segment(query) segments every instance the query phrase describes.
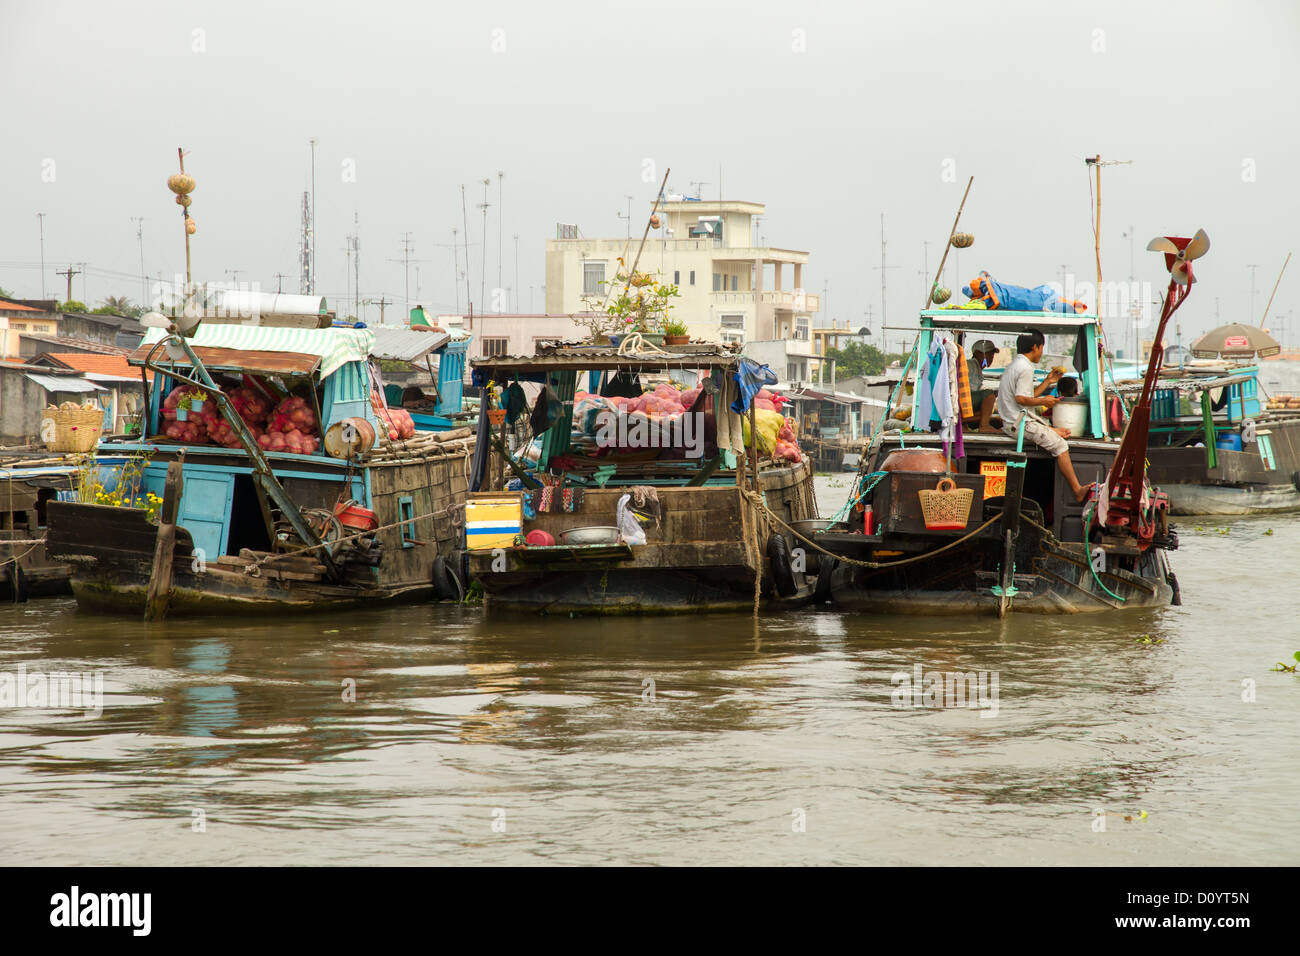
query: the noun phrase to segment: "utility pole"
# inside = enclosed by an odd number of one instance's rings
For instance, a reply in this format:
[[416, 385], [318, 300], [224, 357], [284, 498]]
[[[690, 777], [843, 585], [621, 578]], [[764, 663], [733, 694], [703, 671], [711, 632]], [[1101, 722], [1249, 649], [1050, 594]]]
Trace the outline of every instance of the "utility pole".
[[142, 307], [147, 307], [147, 288], [144, 263], [143, 250], [142, 227], [143, 217], [129, 217], [137, 224], [137, 238], [139, 247], [139, 251], [141, 272], [141, 285], [142, 291], [140, 303]]
[[519, 239], [519, 235], [514, 235], [515, 253], [515, 275], [513, 295], [512, 299], [513, 311], [518, 312], [519, 308], [518, 298], [519, 294], [519, 270], [518, 266], [519, 262], [518, 257]]
[[308, 292], [314, 294], [314, 284], [316, 273], [316, 215], [315, 192], [315, 154], [318, 141], [314, 136], [308, 140], [311, 148], [311, 258], [310, 285]]
[[409, 292], [409, 277], [410, 263], [428, 261], [423, 259], [413, 259], [410, 254], [412, 249], [411, 232], [405, 232], [403, 240], [403, 259], [389, 259], [390, 262], [399, 262], [404, 264], [405, 276], [405, 288], [404, 292], [408, 321], [411, 303]]
[[463, 183], [461, 187], [462, 197], [462, 207], [463, 229], [462, 240], [464, 247], [466, 265], [465, 270], [466, 300], [466, 311], [472, 314], [473, 310], [470, 291], [468, 240], [467, 209], [465, 187]]
[[482, 211], [482, 238], [483, 242], [481, 258], [480, 276], [481, 284], [480, 311], [484, 311], [484, 303], [486, 299], [486, 229], [487, 211], [490, 205], [487, 200], [490, 179], [486, 178], [482, 182], [484, 189], [484, 200], [479, 206]]
[[277, 279], [277, 294], [281, 294], [283, 290], [282, 289], [282, 281], [286, 276], [282, 273], [276, 273], [274, 274]]
[[72, 301], [71, 297], [72, 293], [72, 277], [82, 273], [78, 270], [73, 270], [71, 263], [66, 270], [56, 271], [57, 275], [66, 276], [67, 281], [65, 302]]
[[380, 325], [384, 325], [385, 307], [388, 304], [392, 304], [391, 300], [387, 300], [382, 294], [379, 300], [371, 299], [364, 300], [364, 304], [368, 305], [375, 304], [379, 305], [381, 314], [380, 317]]
[[881, 270], [882, 330], [887, 324], [887, 305], [886, 284], [887, 268], [897, 268], [897, 266], [886, 266], [886, 243], [884, 227], [884, 215], [882, 212], [880, 216], [881, 226], [881, 266], [872, 268]]
[[[931, 279], [928, 270], [928, 240], [923, 240], [923, 268], [919, 274], [922, 275], [924, 281], [928, 283]], [[928, 286], [923, 289], [924, 295], [929, 296], [930, 290]]]
[[1257, 264], [1248, 264], [1247, 266], [1251, 271], [1250, 306], [1249, 317], [1250, 315], [1250, 324], [1254, 325], [1254, 310], [1256, 290], [1256, 276]]
[[504, 172], [499, 170], [497, 174], [498, 178], [498, 288], [503, 288], [502, 275], [502, 251], [503, 229], [503, 184]]
[[245, 270], [233, 269], [225, 269], [225, 274], [232, 276], [232, 284], [237, 287], [238, 285], [238, 276], [240, 272]]
[[459, 233], [458, 229], [452, 228], [453, 240], [453, 286], [455, 297], [455, 310], [458, 315], [460, 312], [459, 289], [460, 279], [459, 256], [459, 247], [457, 243], [457, 238]]
[[630, 246], [630, 233], [631, 211], [631, 207], [634, 197], [631, 195], [624, 194], [627, 201], [627, 214], [616, 213], [617, 218], [624, 218], [627, 223], [627, 242]]
[[354, 234], [352, 238], [352, 244], [354, 256], [353, 262], [354, 276], [354, 313], [357, 321], [361, 321], [360, 310], [359, 279], [359, 214], [354, 210]]
[[40, 242], [41, 276], [42, 282], [41, 291], [42, 299], [46, 298], [45, 254], [44, 256], [44, 240], [43, 223], [46, 213], [36, 213], [40, 226]]

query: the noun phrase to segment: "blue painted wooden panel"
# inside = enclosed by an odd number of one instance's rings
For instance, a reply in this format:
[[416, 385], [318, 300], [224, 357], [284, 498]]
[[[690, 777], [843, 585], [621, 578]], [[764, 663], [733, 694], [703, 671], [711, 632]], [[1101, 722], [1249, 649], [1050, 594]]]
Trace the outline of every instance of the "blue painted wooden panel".
[[234, 489], [234, 476], [229, 474], [189, 471], [184, 476], [184, 486], [179, 509], [178, 524], [188, 530], [196, 548], [204, 551], [209, 561], [225, 553]]

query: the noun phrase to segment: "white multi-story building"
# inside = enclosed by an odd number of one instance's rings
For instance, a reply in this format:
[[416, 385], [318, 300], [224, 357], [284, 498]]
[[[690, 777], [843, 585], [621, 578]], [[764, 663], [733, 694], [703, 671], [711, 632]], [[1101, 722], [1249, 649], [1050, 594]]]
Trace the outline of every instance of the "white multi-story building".
[[[636, 268], [678, 287], [680, 297], [673, 300], [672, 316], [684, 322], [695, 339], [744, 343], [746, 353], [770, 366], [783, 380], [808, 381], [815, 377], [819, 357], [814, 353], [811, 334], [812, 317], [820, 308], [819, 296], [803, 291], [803, 274], [808, 252], [756, 245], [754, 218], [764, 215], [765, 204], [741, 201], [672, 199], [659, 204], [660, 228], [651, 230]], [[613, 239], [583, 238], [576, 226], [560, 225], [555, 239], [547, 241], [546, 274], [546, 312], [555, 315], [587, 311], [618, 291], [614, 283], [620, 256], [631, 269], [641, 236]]]

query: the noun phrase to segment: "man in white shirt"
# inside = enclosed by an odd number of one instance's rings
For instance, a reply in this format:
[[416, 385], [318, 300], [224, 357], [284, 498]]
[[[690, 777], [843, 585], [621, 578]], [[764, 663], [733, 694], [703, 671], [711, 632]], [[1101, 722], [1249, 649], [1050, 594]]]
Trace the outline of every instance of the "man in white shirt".
[[1087, 498], [1091, 486], [1081, 486], [1072, 465], [1066, 440], [1069, 435], [1068, 428], [1054, 428], [1036, 412], [1038, 406], [1052, 407], [1061, 399], [1044, 393], [1058, 382], [1063, 374], [1053, 370], [1038, 386], [1034, 385], [1034, 368], [1043, 356], [1045, 338], [1040, 330], [1030, 329], [1018, 336], [1016, 356], [1002, 375], [997, 398], [997, 412], [1003, 423], [1003, 431], [1013, 438], [1017, 437], [1021, 418], [1025, 418], [1025, 437], [1054, 456], [1059, 470], [1068, 483], [1077, 501], [1082, 502]]

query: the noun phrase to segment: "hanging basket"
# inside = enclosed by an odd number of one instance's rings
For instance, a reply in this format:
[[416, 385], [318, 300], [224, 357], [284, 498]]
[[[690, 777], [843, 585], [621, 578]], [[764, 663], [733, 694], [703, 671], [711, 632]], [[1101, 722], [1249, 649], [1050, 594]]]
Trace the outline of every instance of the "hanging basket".
[[974, 493], [973, 489], [965, 488], [958, 488], [952, 479], [945, 477], [940, 480], [934, 490], [922, 489], [918, 491], [924, 524], [928, 530], [964, 530], [967, 526]]
[[970, 247], [974, 241], [974, 236], [968, 233], [960, 232], [952, 235], [951, 240], [952, 245], [957, 248], [962, 249]]
[[950, 289], [943, 287], [936, 287], [932, 294], [932, 302], [936, 304], [942, 304], [948, 301], [952, 294]]
[[506, 408], [492, 408], [487, 410], [488, 420], [491, 425], [500, 425], [504, 423], [506, 418]]

